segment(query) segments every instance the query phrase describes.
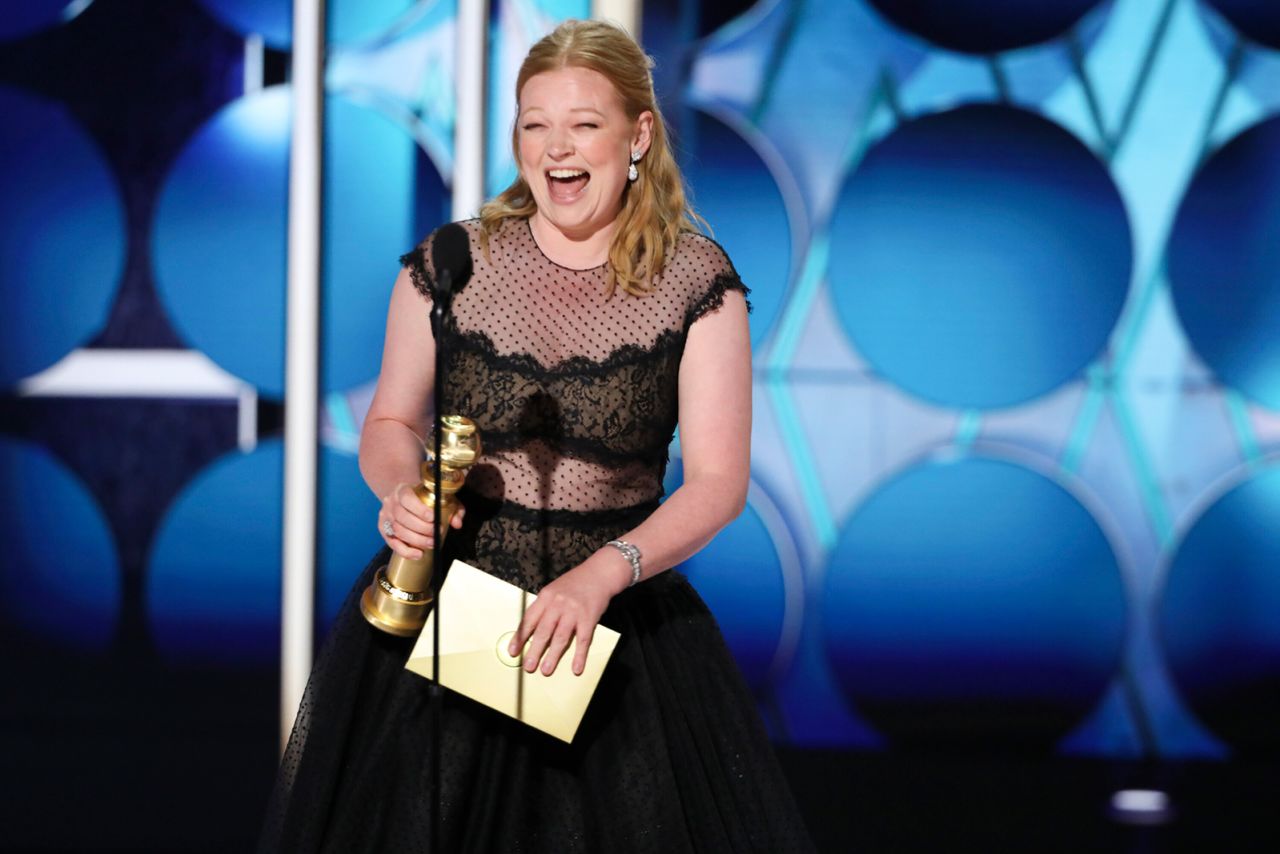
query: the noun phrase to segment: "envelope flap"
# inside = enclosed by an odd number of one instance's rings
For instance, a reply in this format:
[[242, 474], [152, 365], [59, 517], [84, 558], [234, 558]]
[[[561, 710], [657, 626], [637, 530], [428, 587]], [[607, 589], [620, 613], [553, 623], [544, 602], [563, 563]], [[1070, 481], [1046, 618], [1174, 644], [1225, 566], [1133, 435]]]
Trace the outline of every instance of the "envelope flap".
[[412, 656], [431, 655], [433, 640], [433, 625], [438, 613], [441, 620], [441, 655], [448, 655], [476, 651], [492, 652], [498, 637], [516, 629], [526, 609], [537, 597], [461, 561], [455, 561], [451, 567], [439, 595], [438, 607], [432, 609]]

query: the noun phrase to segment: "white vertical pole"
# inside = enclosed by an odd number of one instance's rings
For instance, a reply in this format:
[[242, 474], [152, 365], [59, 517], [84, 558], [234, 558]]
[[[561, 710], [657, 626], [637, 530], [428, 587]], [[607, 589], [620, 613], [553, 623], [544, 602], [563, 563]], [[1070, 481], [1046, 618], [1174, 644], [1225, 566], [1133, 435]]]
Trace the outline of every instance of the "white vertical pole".
[[639, 43], [641, 35], [642, 7], [642, 0], [591, 0], [591, 15], [593, 19], [606, 20], [619, 25]]
[[473, 217], [478, 213], [485, 197], [485, 165], [487, 146], [485, 131], [485, 118], [488, 41], [488, 0], [459, 0], [456, 22], [456, 109], [454, 145], [454, 171], [452, 185], [452, 218], [458, 220]]
[[294, 0], [292, 73], [292, 122], [289, 166], [284, 511], [282, 598], [281, 717], [281, 745], [287, 743], [311, 666], [315, 591], [316, 505], [319, 363], [319, 337], [325, 0]]

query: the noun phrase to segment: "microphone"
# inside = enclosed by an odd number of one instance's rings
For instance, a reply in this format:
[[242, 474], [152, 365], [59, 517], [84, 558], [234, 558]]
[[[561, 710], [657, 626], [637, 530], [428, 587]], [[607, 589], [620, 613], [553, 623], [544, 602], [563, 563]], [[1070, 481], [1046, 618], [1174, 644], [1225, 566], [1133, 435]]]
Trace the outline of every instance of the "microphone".
[[450, 223], [437, 230], [432, 243], [432, 260], [435, 272], [435, 286], [433, 292], [433, 300], [440, 304], [443, 311], [447, 312], [453, 295], [464, 287], [472, 272], [472, 262], [469, 236], [465, 228], [457, 223]]

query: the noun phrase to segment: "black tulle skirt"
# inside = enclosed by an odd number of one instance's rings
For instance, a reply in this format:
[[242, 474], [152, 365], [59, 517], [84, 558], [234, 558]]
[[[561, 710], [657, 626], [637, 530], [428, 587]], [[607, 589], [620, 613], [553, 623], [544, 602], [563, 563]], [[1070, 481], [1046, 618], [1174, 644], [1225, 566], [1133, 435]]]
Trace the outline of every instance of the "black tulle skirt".
[[[813, 850], [750, 695], [707, 608], [683, 576], [672, 570], [617, 595], [602, 621], [622, 636], [573, 743], [569, 745], [446, 690], [442, 702], [440, 851], [449, 852], [797, 852]], [[260, 847], [263, 852], [422, 852], [430, 850], [435, 795], [431, 729], [431, 683], [403, 668], [413, 642], [372, 630], [359, 613], [358, 596], [388, 553], [384, 550], [360, 576], [316, 662], [280, 772]]]

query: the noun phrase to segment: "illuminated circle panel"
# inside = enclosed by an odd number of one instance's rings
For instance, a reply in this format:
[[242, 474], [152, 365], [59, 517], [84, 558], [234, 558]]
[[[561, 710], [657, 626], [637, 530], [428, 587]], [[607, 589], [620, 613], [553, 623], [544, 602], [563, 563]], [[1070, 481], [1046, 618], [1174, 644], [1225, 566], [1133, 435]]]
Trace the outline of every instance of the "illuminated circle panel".
[[1223, 381], [1272, 409], [1280, 409], [1280, 246], [1276, 226], [1280, 221], [1280, 117], [1273, 117], [1241, 133], [1212, 155], [1194, 178], [1180, 207], [1167, 252], [1167, 267], [1178, 317], [1195, 350]]
[[68, 645], [103, 650], [113, 639], [122, 600], [121, 570], [115, 541], [98, 505], [79, 479], [41, 447], [0, 437], [0, 544], [0, 614], [5, 623]]
[[[189, 342], [228, 370], [275, 398], [283, 395], [289, 90], [277, 87], [240, 99], [217, 114], [187, 145], [170, 175], [159, 204], [154, 240], [158, 290], [178, 328]], [[441, 179], [411, 135], [380, 112], [331, 95], [326, 102], [326, 129], [322, 383], [326, 391], [350, 388], [375, 378], [379, 367], [387, 303], [398, 257], [445, 217], [446, 192]]]
[[[787, 288], [791, 261], [791, 241], [790, 222], [783, 196], [770, 169], [748, 139], [731, 127], [707, 113], [692, 111], [693, 128], [681, 130], [681, 140], [693, 148], [681, 164], [698, 212], [711, 224], [714, 238], [722, 245], [751, 293], [751, 338], [754, 346], [764, 339], [781, 309]], [[769, 144], [761, 138], [757, 144]]]
[[731, 651], [749, 685], [758, 692], [767, 689], [782, 635], [786, 592], [778, 552], [757, 509], [749, 505], [744, 513], [717, 535], [708, 546], [680, 567], [712, 611]]
[[851, 704], [895, 744], [1049, 749], [1095, 706], [1114, 674], [1120, 658], [1126, 615], [1125, 593], [1115, 555], [1096, 520], [1063, 486], [1027, 468], [997, 459], [968, 457], [920, 464], [885, 483], [858, 508], [845, 527], [830, 562], [822, 608], [826, 652], [837, 681]]
[[1275, 725], [1280, 716], [1280, 565], [1280, 468], [1274, 467], [1248, 479], [1221, 497], [1196, 521], [1181, 544], [1170, 567], [1160, 615], [1165, 652], [1177, 686], [1200, 720], [1216, 735], [1240, 750], [1280, 754], [1280, 733]]
[[1246, 37], [1262, 45], [1275, 49], [1280, 49], [1280, 5], [1273, 2], [1258, 2], [1258, 0], [1201, 0], [1222, 14], [1236, 30]]
[[55, 363], [74, 348], [90, 339], [106, 322], [123, 267], [126, 250], [125, 215], [114, 178], [100, 151], [61, 105], [10, 88], [0, 89], [0, 220], [0, 291], [4, 296], [4, 309], [0, 313], [0, 386], [8, 386]]
[[[196, 477], [172, 504], [158, 530], [149, 565], [146, 596], [149, 626], [163, 656], [172, 661], [270, 661], [278, 654], [279, 642], [283, 453], [280, 441], [262, 444], [251, 454], [235, 452], [218, 460]], [[355, 458], [325, 449], [321, 454], [319, 474], [320, 496], [317, 603], [321, 626], [328, 624], [355, 579], [381, 542], [375, 530], [378, 503], [359, 478]]]
[[1010, 107], [975, 104], [909, 121], [869, 150], [841, 193], [832, 224], [829, 279], [838, 316], [861, 353], [884, 378], [925, 399], [945, 405], [968, 408], [1005, 408], [1038, 397], [1076, 376], [1103, 348], [1126, 298], [1132, 263], [1130, 230], [1123, 202], [1103, 164], [1074, 136], [1041, 116]]
[[942, 0], [868, 0], [869, 4], [896, 26], [938, 46], [967, 53], [988, 54], [1030, 46], [1064, 35], [1091, 9], [1098, 5], [1099, 0]]

